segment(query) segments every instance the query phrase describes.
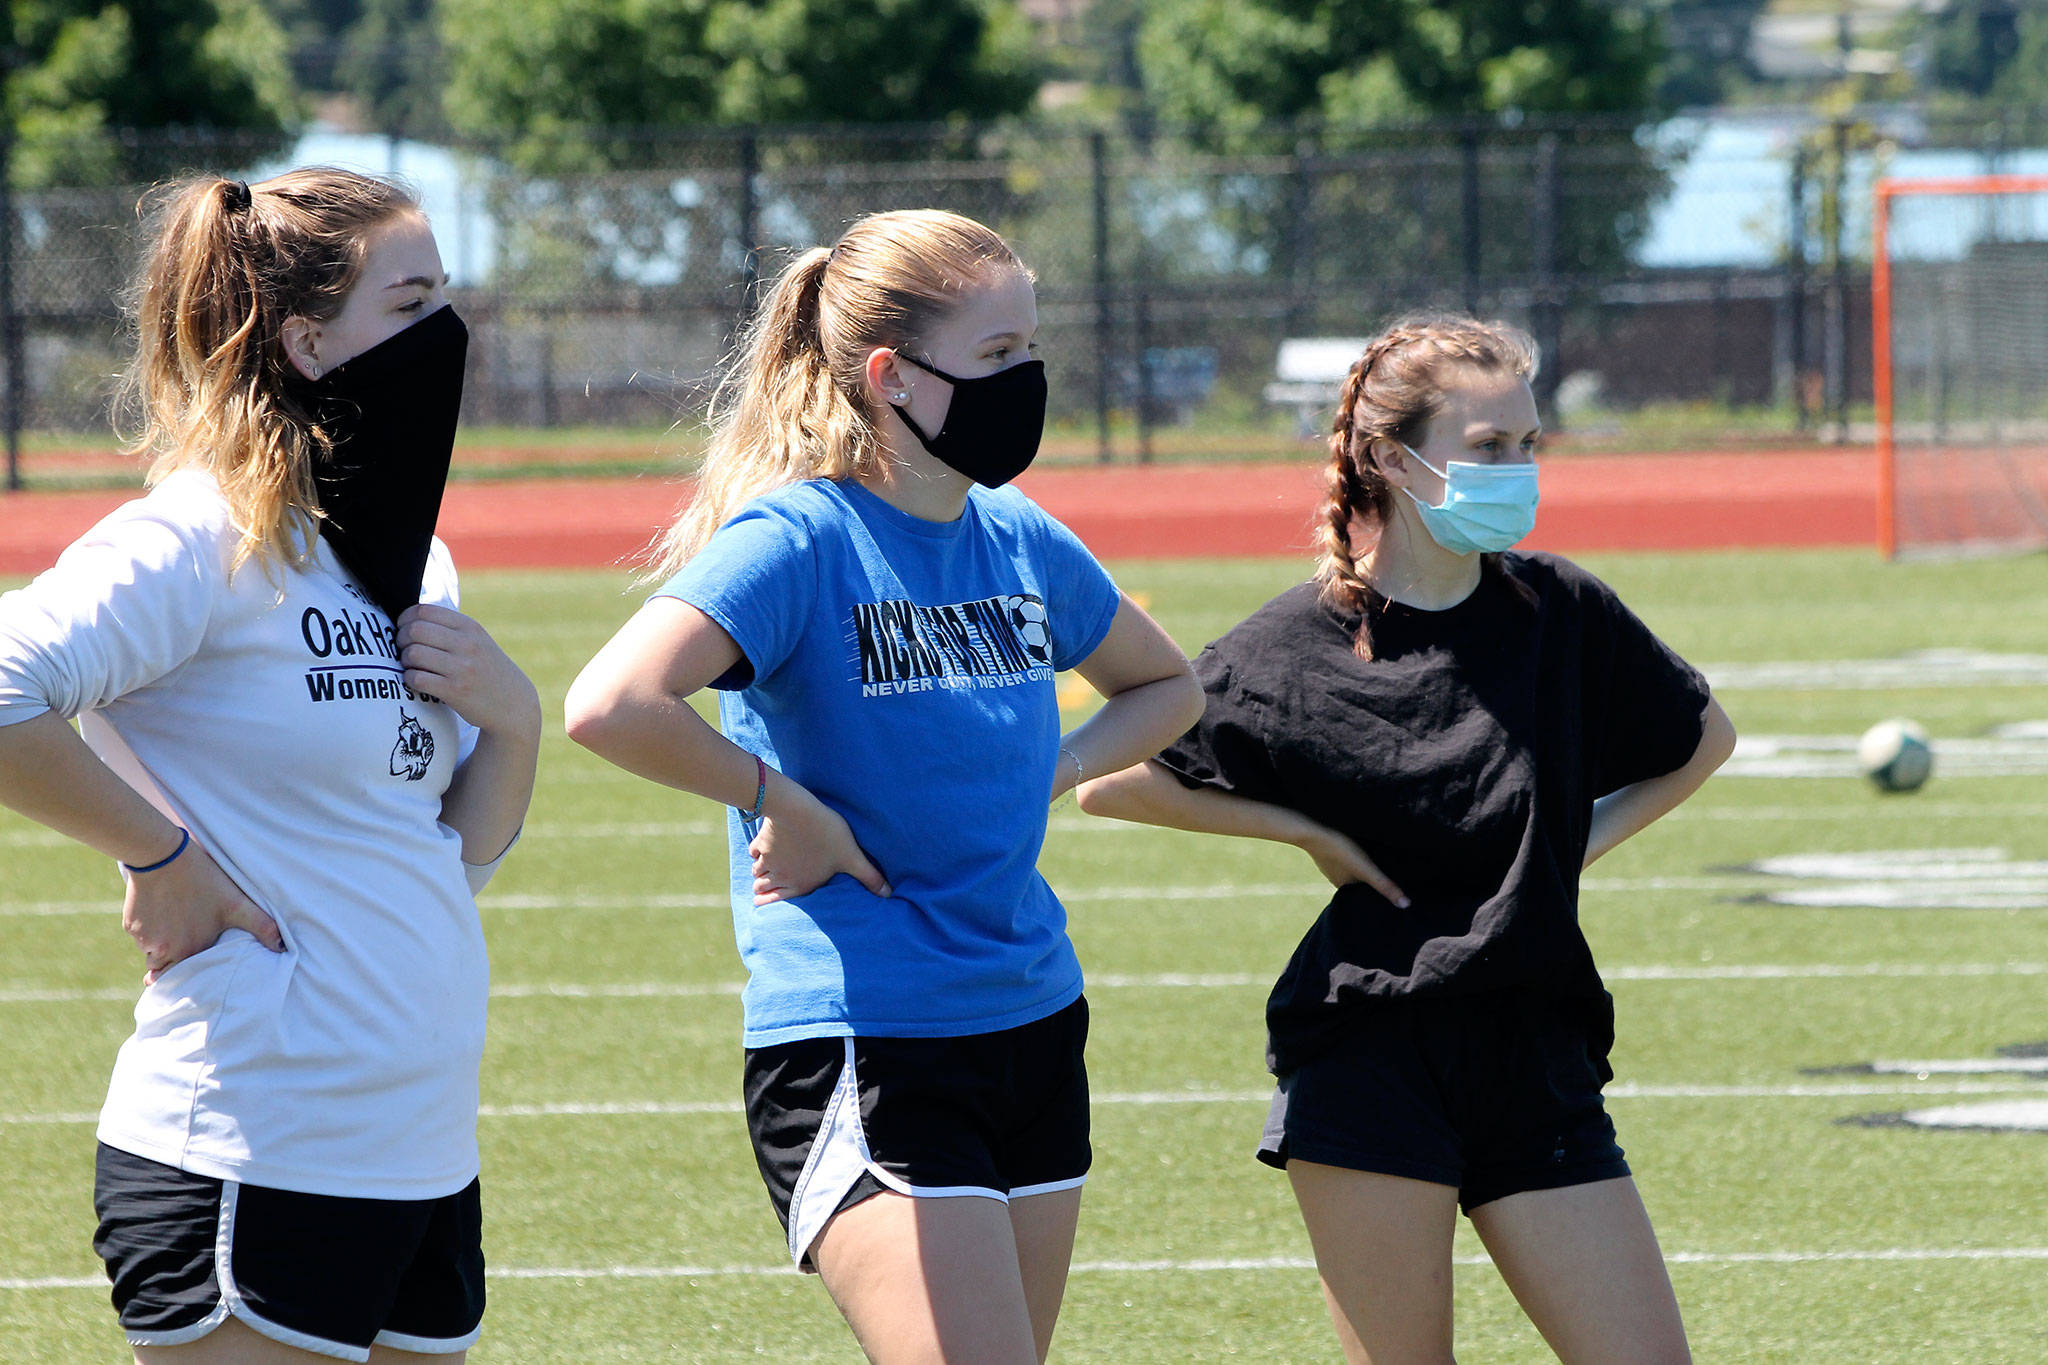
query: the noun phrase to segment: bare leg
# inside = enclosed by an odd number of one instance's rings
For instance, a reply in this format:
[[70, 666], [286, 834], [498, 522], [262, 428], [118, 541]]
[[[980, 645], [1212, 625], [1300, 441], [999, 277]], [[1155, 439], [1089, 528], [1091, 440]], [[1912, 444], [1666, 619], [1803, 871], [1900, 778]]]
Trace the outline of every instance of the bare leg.
[[[231, 1317], [204, 1337], [178, 1346], [146, 1346], [134, 1348], [135, 1365], [318, 1365], [321, 1361], [331, 1365], [333, 1358], [278, 1343]], [[370, 1365], [463, 1365], [467, 1352], [432, 1355], [378, 1348], [371, 1350]]]
[[1046, 1359], [1061, 1306], [1071, 1260], [1082, 1195], [1080, 1186], [1073, 1189], [1011, 1199], [1009, 1211], [1021, 1274], [1022, 1284], [1039, 1361]]
[[1566, 1365], [1676, 1365], [1691, 1361], [1679, 1310], [1655, 1234], [1632, 1179], [1623, 1178], [1558, 1189], [1526, 1192], [1487, 1203], [1471, 1212], [1471, 1218], [1497, 1268], [1536, 1327]]
[[970, 1362], [974, 1365], [1036, 1365], [1039, 1359], [1009, 1209], [999, 1200], [975, 1197], [916, 1198], [891, 1192], [874, 1196], [832, 1217], [811, 1249], [823, 1281], [869, 1359], [877, 1365], [938, 1365], [942, 1362]]
[[1452, 1242], [1456, 1221], [1456, 1190], [1450, 1186], [1293, 1160], [1286, 1168], [1312, 1244], [1325, 1295], [1347, 1361], [1354, 1365], [1448, 1365], [1452, 1360]]

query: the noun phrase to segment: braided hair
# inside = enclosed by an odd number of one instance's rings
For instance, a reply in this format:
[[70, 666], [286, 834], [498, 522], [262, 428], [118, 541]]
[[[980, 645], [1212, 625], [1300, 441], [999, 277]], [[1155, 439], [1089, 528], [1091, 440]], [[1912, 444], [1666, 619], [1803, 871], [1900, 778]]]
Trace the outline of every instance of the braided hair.
[[[1357, 563], [1393, 513], [1393, 491], [1370, 454], [1373, 441], [1385, 437], [1412, 447], [1424, 443], [1428, 424], [1442, 412], [1450, 370], [1461, 367], [1531, 379], [1539, 363], [1535, 343], [1523, 330], [1501, 322], [1484, 322], [1458, 314], [1417, 314], [1398, 319], [1374, 338], [1346, 375], [1333, 421], [1320, 522], [1321, 548], [1316, 576], [1325, 603], [1360, 618], [1353, 651], [1362, 659], [1372, 659], [1371, 616], [1383, 603]], [[1497, 576], [1501, 571], [1498, 555], [1482, 556], [1482, 573]], [[1372, 528], [1367, 544], [1353, 544], [1354, 525]]]

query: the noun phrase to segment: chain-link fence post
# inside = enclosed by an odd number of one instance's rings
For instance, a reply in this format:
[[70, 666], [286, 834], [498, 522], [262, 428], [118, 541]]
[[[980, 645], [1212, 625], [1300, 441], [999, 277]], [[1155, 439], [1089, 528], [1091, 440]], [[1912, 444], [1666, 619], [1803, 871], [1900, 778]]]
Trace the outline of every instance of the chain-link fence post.
[[1846, 199], [1849, 128], [1847, 120], [1836, 119], [1831, 127], [1832, 153], [1827, 192], [1827, 253], [1828, 273], [1826, 285], [1824, 353], [1824, 393], [1831, 444], [1847, 443], [1847, 304]]
[[1155, 411], [1151, 309], [1151, 280], [1148, 268], [1142, 268], [1137, 276], [1134, 304], [1135, 397], [1134, 401], [1137, 435], [1137, 461], [1142, 464], [1150, 463], [1153, 457], [1153, 423]]
[[556, 312], [550, 307], [539, 310], [541, 325], [538, 335], [538, 395], [539, 403], [538, 424], [545, 429], [552, 429], [559, 425], [558, 401], [555, 380], [555, 339]]
[[1113, 350], [1113, 313], [1111, 300], [1110, 241], [1107, 135], [1099, 129], [1089, 134], [1092, 206], [1095, 367], [1095, 398], [1099, 463], [1108, 464], [1113, 458], [1110, 419], [1110, 372]]
[[1480, 312], [1479, 293], [1482, 243], [1481, 158], [1481, 140], [1478, 125], [1468, 123], [1460, 135], [1461, 156], [1462, 280], [1463, 307], [1468, 314], [1476, 315]]
[[1796, 430], [1803, 436], [1811, 431], [1812, 416], [1807, 387], [1808, 361], [1808, 268], [1807, 251], [1808, 225], [1806, 193], [1810, 169], [1809, 151], [1803, 144], [1793, 150], [1788, 185], [1787, 243], [1784, 264], [1785, 277], [1782, 286], [1785, 303], [1785, 380], [1794, 412]]
[[1561, 309], [1556, 270], [1556, 249], [1559, 208], [1558, 137], [1547, 131], [1537, 140], [1535, 152], [1532, 240], [1534, 279], [1531, 319], [1541, 359], [1534, 388], [1540, 416], [1546, 427], [1554, 429], [1558, 426], [1555, 400], [1561, 378]]
[[738, 232], [742, 256], [740, 311], [742, 321], [752, 316], [756, 308], [760, 286], [760, 257], [758, 224], [759, 140], [758, 130], [749, 126], [740, 134]]
[[[4, 433], [7, 490], [16, 491], [24, 487], [20, 466], [20, 446], [25, 394], [21, 324], [14, 284], [14, 209], [12, 181], [13, 118], [5, 109], [0, 109], [0, 363], [6, 371]], [[10, 46], [0, 50], [0, 104], [4, 104], [5, 81], [15, 64], [15, 50]]]
[[1314, 191], [1317, 168], [1314, 141], [1305, 135], [1296, 139], [1292, 168], [1288, 181], [1288, 216], [1284, 238], [1288, 254], [1287, 269], [1288, 296], [1285, 311], [1285, 337], [1303, 336], [1308, 329], [1312, 307], [1315, 258]]

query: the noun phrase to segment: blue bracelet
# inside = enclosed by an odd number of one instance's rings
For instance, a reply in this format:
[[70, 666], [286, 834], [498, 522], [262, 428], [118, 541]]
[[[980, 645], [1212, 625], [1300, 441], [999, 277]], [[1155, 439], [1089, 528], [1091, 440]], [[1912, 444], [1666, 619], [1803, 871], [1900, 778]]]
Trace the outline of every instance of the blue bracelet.
[[168, 856], [154, 863], [144, 866], [135, 866], [124, 863], [119, 864], [125, 871], [132, 875], [146, 873], [161, 869], [177, 859], [187, 849], [191, 838], [189, 830], [181, 829], [181, 840], [176, 849]]
[[760, 818], [764, 802], [767, 777], [767, 765], [759, 755], [749, 755], [754, 757], [757, 767], [757, 791], [751, 810], [741, 812], [741, 818], [749, 822], [756, 821]]

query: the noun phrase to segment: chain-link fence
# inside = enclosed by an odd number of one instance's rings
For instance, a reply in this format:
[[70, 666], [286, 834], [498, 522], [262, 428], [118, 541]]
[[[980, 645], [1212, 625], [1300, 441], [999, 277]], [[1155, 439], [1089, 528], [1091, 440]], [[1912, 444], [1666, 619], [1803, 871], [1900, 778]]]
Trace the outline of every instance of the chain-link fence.
[[[1616, 118], [1349, 128], [1303, 125], [1222, 136], [1023, 125], [897, 129], [596, 130], [538, 139], [442, 145], [310, 137], [292, 146], [190, 136], [120, 139], [117, 164], [163, 175], [185, 167], [254, 177], [306, 159], [401, 172], [421, 187], [474, 340], [464, 414], [469, 424], [517, 428], [662, 427], [699, 412], [738, 320], [783, 251], [832, 240], [853, 216], [891, 208], [942, 205], [998, 227], [1035, 269], [1053, 401], [1050, 452], [1099, 459], [1277, 450], [1324, 421], [1326, 382], [1284, 383], [1275, 363], [1287, 339], [1363, 336], [1396, 311], [1443, 306], [1510, 318], [1532, 329], [1545, 351], [1539, 393], [1553, 426], [1626, 442], [1711, 443], [1730, 436], [1843, 435], [1868, 394], [1866, 182], [1919, 155], [1974, 169], [2021, 169], [2048, 144], [2039, 122], [1937, 124], [1890, 109], [1830, 123], [1787, 113], [1644, 123]], [[9, 429], [29, 429], [40, 443], [110, 446], [108, 400], [127, 351], [118, 302], [134, 263], [138, 185], [14, 189], [0, 218], [0, 356]]]

